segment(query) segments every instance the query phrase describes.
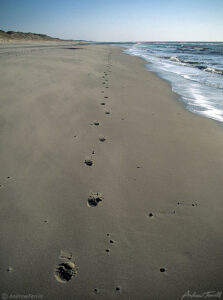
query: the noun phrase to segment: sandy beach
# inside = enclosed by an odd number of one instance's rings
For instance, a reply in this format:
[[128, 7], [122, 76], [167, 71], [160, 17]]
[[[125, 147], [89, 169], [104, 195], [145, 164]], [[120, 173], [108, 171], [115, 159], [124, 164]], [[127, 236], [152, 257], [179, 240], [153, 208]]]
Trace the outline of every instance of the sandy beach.
[[223, 292], [222, 258], [223, 248], [223, 154], [223, 129], [217, 122], [188, 112], [172, 91], [168, 83], [147, 70], [142, 59], [124, 54], [121, 48], [108, 45], [91, 45], [57, 42], [45, 44], [31, 43], [0, 44], [0, 201], [0, 253], [1, 265], [0, 294], [7, 299], [12, 295], [34, 295], [36, 299], [56, 300], [85, 299], [161, 300], [192, 299], [187, 292], [200, 294], [213, 291]]

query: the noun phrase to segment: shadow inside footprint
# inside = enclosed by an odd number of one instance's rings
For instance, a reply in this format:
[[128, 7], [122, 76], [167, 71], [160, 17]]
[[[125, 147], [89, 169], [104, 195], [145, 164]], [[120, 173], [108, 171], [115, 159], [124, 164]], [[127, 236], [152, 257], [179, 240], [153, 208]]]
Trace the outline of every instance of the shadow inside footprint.
[[108, 111], [106, 111], [105, 114], [110, 114], [110, 112]]
[[92, 166], [93, 164], [93, 160], [89, 159], [87, 159], [86, 158], [85, 163], [87, 166]]
[[58, 265], [55, 271], [55, 276], [56, 280], [62, 283], [65, 283], [71, 280], [73, 276], [77, 273], [75, 264], [73, 262], [67, 261], [69, 262], [65, 262]]
[[163, 273], [167, 272], [166, 271], [166, 269], [162, 267], [161, 269], [160, 267], [160, 272]]
[[13, 268], [9, 266], [6, 270], [8, 272], [12, 272], [13, 270]]
[[105, 105], [105, 102], [102, 102], [99, 104], [104, 105]]
[[97, 121], [96, 120], [93, 124], [96, 126], [99, 126], [99, 122]]
[[99, 202], [102, 202], [103, 198], [103, 196], [101, 194], [97, 193], [93, 193], [89, 196], [88, 201], [88, 206], [93, 207], [97, 206]]
[[106, 141], [106, 138], [104, 137], [102, 137], [98, 139], [100, 140], [98, 141], [102, 142]]
[[99, 289], [98, 288], [94, 288], [94, 293], [98, 294], [99, 293]]

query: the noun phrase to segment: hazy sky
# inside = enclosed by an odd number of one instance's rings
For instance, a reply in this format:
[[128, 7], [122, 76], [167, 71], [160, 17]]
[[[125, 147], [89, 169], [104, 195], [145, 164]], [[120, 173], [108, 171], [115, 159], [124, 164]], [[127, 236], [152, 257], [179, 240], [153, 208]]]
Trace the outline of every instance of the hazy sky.
[[165, 41], [169, 40], [194, 41], [223, 41], [223, 0], [79, 0], [0, 0], [0, 29], [30, 32], [43, 33], [57, 37], [69, 39], [80, 39], [100, 41]]

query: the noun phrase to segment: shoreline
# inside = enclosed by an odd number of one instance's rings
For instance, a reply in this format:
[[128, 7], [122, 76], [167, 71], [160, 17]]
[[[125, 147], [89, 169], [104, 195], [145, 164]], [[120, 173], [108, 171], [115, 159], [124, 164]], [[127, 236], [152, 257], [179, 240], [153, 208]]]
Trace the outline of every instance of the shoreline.
[[[168, 50], [164, 59], [157, 49], [157, 54], [161, 61], [155, 59], [149, 54], [144, 54], [143, 50], [134, 50], [134, 47], [128, 47], [125, 52], [130, 55], [141, 57], [147, 62], [148, 62], [147, 69], [157, 74], [161, 78], [170, 82], [171, 88], [173, 91], [180, 95], [180, 99], [185, 105], [186, 109], [194, 113], [214, 120], [223, 123], [221, 100], [222, 96], [221, 89], [222, 88], [218, 70], [214, 68], [208, 67], [207, 56], [204, 54], [203, 58], [207, 68], [203, 72], [199, 70], [203, 67], [197, 64], [201, 59], [202, 59], [196, 51], [194, 60], [198, 62], [192, 62], [196, 67], [192, 67], [185, 57], [187, 56], [184, 52], [188, 54], [188, 44], [185, 48], [185, 51], [176, 51], [175, 56], [168, 56]], [[214, 64], [213, 57], [210, 62], [210, 65]], [[177, 47], [174, 43], [171, 47]], [[163, 51], [165, 51], [166, 47], [163, 47]], [[219, 76], [215, 77], [217, 72]], [[197, 46], [199, 48], [199, 42]], [[175, 60], [178, 62], [175, 64]]]
[[173, 95], [173, 99], [177, 102], [176, 103], [180, 104], [185, 111], [191, 113], [196, 116], [207, 119], [214, 123], [215, 124], [219, 127], [223, 129], [223, 124], [222, 122], [212, 118], [198, 113], [193, 111], [186, 108], [186, 104], [184, 100], [183, 99], [182, 95], [181, 95], [177, 92], [173, 91], [171, 84], [171, 81], [161, 77], [158, 72], [149, 69], [147, 66], [148, 65], [152, 64], [144, 58], [140, 57], [141, 56], [134, 55], [127, 53], [125, 53], [126, 50], [127, 49], [120, 46], [116, 46], [114, 47], [118, 47], [123, 50], [123, 54], [129, 55], [131, 57], [136, 57], [143, 61], [144, 67], [146, 70], [146, 71], [151, 73], [155, 76], [162, 81], [167, 83]]
[[[178, 94], [172, 92], [169, 82], [146, 70], [144, 59], [123, 53], [121, 48], [104, 45], [76, 45], [69, 47], [31, 51], [18, 48], [13, 55], [3, 54], [0, 60], [1, 71], [0, 85], [1, 93], [0, 134], [2, 145], [0, 153], [1, 217], [1, 293], [42, 295], [44, 299], [82, 299], [159, 299], [179, 299], [188, 291], [195, 292], [222, 291], [221, 271], [222, 267], [222, 223], [223, 131], [215, 121], [195, 114], [185, 109], [183, 103], [177, 100]], [[71, 266], [72, 272], [66, 278], [58, 271], [61, 263]]]

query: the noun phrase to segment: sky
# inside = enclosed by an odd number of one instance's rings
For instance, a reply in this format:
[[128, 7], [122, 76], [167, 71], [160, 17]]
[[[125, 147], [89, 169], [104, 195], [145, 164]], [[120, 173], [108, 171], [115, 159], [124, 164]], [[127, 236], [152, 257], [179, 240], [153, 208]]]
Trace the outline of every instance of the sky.
[[10, 30], [26, 32], [42, 33], [48, 35], [65, 39], [76, 39], [98, 41], [115, 41], [119, 42], [132, 41], [223, 41], [223, 0], [79, 0], [0, 0], [0, 29], [7, 31]]

